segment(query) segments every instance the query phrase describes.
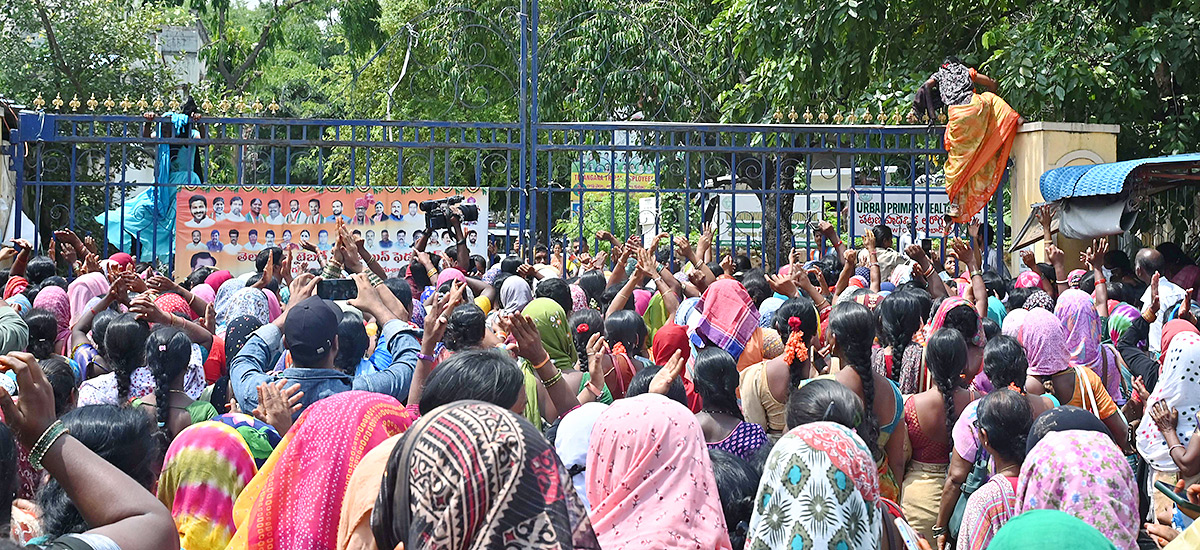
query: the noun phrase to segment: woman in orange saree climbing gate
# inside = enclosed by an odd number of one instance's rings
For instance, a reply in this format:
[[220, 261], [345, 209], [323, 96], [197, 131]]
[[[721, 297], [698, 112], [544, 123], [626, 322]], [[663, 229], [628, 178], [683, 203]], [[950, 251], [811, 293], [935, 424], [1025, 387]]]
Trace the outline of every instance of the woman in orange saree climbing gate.
[[[947, 215], [954, 223], [965, 223], [982, 210], [998, 186], [1007, 162], [1021, 118], [1006, 102], [994, 93], [997, 89], [997, 81], [964, 65], [956, 57], [946, 57], [940, 69], [927, 80], [918, 91], [915, 102], [919, 114], [922, 106], [931, 113], [938, 100], [947, 107], [948, 120], [943, 141], [949, 156], [944, 168], [946, 190], [950, 200]], [[976, 85], [986, 89], [982, 94], [975, 93]], [[932, 94], [934, 87], [938, 93]]]

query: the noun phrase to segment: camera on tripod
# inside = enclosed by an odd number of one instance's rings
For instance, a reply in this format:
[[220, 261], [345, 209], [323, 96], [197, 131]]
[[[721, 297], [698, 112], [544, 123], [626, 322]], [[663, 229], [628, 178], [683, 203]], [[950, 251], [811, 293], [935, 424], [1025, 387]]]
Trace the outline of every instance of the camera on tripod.
[[[419, 203], [420, 209], [425, 212], [426, 224], [429, 229], [445, 229], [450, 227], [450, 207], [463, 201], [464, 197], [460, 195], [440, 199], [423, 201]], [[472, 222], [478, 220], [479, 210], [477, 206], [472, 204], [468, 204], [457, 207], [461, 214], [461, 222]]]

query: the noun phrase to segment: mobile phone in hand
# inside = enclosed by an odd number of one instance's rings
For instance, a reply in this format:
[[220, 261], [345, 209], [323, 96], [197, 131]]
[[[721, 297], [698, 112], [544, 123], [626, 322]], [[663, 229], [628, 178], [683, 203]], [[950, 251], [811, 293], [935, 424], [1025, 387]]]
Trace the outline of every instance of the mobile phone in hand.
[[338, 301], [350, 300], [357, 298], [357, 285], [352, 279], [327, 279], [318, 282], [316, 291], [318, 296], [323, 299]]

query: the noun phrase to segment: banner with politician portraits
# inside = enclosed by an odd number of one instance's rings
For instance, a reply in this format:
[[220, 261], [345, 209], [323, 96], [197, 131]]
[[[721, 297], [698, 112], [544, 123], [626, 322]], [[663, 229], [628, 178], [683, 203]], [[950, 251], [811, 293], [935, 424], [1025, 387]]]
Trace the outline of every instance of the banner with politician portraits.
[[[205, 264], [229, 271], [235, 275], [255, 271], [255, 257], [259, 251], [272, 246], [295, 250], [294, 274], [319, 265], [316, 256], [302, 249], [300, 243], [313, 242], [322, 253], [330, 251], [336, 239], [336, 222], [340, 219], [355, 233], [364, 238], [366, 248], [391, 277], [412, 260], [412, 246], [426, 231], [425, 213], [419, 209], [420, 202], [461, 195], [464, 203], [479, 207], [478, 221], [462, 223], [471, 254], [487, 255], [487, 191], [480, 189], [419, 188], [277, 188], [210, 186], [181, 186], [177, 198], [175, 273], [186, 274]], [[426, 250], [432, 253], [455, 243], [450, 229], [433, 230]]]

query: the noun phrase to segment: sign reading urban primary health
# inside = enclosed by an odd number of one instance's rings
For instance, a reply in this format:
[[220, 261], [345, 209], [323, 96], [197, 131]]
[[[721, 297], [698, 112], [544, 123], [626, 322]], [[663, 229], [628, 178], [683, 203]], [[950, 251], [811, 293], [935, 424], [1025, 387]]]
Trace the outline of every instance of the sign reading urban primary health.
[[[316, 255], [301, 249], [301, 243], [314, 242], [319, 251], [329, 252], [336, 241], [336, 224], [339, 219], [355, 234], [363, 237], [365, 247], [390, 276], [402, 275], [398, 270], [412, 260], [414, 243], [427, 231], [425, 214], [418, 205], [423, 201], [462, 195], [465, 203], [479, 207], [479, 220], [462, 223], [471, 254], [486, 254], [487, 234], [487, 192], [479, 189], [417, 188], [277, 188], [210, 186], [181, 186], [176, 201], [176, 269], [185, 273], [205, 264], [229, 271], [235, 275], [254, 271], [257, 252], [272, 246], [295, 250], [294, 275], [306, 267], [318, 267]], [[451, 229], [432, 230], [426, 251], [433, 253], [455, 243]]]

